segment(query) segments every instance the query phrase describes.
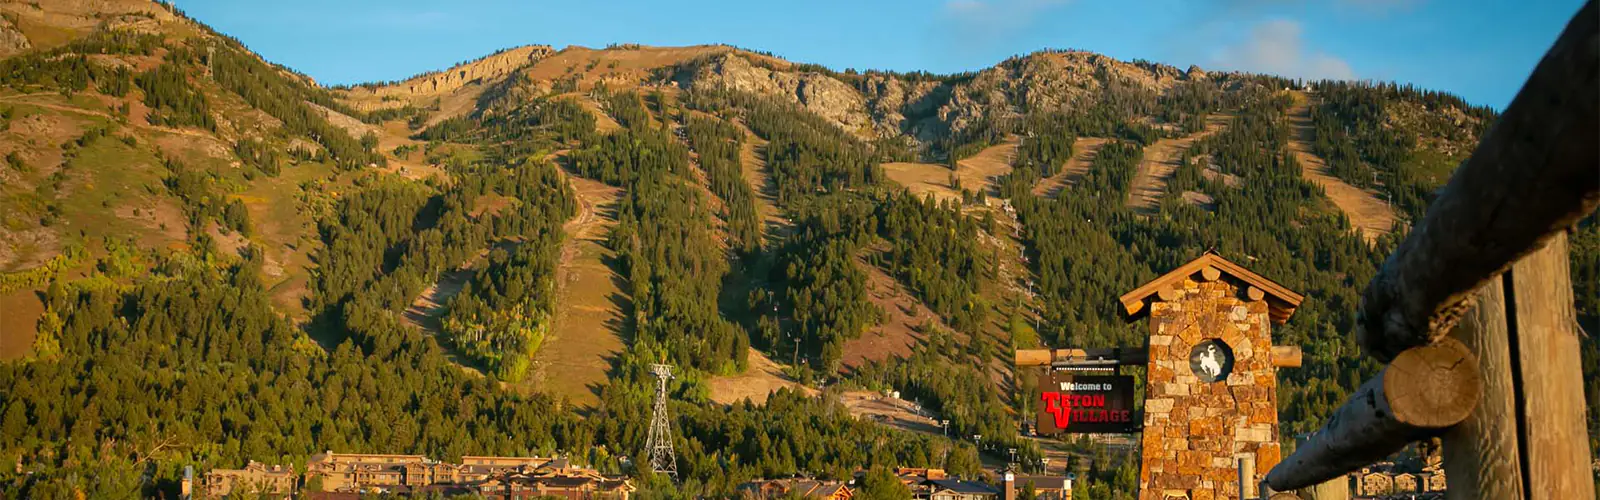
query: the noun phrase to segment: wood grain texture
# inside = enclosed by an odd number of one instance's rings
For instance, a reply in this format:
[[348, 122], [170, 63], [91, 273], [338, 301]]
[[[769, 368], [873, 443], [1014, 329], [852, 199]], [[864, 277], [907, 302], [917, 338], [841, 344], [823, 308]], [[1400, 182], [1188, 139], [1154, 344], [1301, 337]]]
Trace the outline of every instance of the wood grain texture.
[[1466, 419], [1478, 402], [1480, 391], [1478, 364], [1464, 343], [1446, 337], [1434, 344], [1408, 349], [1355, 391], [1347, 401], [1331, 415], [1324, 427], [1305, 440], [1295, 452], [1268, 473], [1267, 480], [1274, 490], [1287, 491], [1308, 487], [1343, 475], [1388, 456], [1414, 441], [1436, 435]]
[[1483, 394], [1480, 402], [1467, 419], [1443, 434], [1442, 458], [1447, 482], [1447, 499], [1522, 499], [1522, 479], [1518, 447], [1517, 421], [1506, 314], [1502, 281], [1497, 279], [1482, 285], [1476, 293], [1475, 307], [1464, 316], [1452, 333], [1452, 337], [1461, 341], [1478, 357]]
[[1303, 350], [1298, 346], [1272, 346], [1270, 352], [1272, 363], [1274, 367], [1281, 368], [1298, 368], [1302, 366], [1303, 362]]
[[1541, 247], [1552, 234], [1569, 227], [1600, 205], [1600, 150], [1595, 143], [1600, 131], [1600, 57], [1600, 16], [1594, 0], [1590, 0], [1579, 10], [1467, 161], [1457, 169], [1423, 218], [1384, 263], [1377, 276], [1367, 286], [1357, 314], [1357, 341], [1371, 354], [1385, 362], [1410, 347], [1422, 345], [1446, 334], [1470, 305], [1470, 294], [1482, 283], [1499, 275], [1519, 258]]
[[1559, 232], [1545, 247], [1516, 263], [1509, 274], [1513, 297], [1508, 306], [1514, 308], [1513, 338], [1520, 356], [1521, 392], [1525, 457], [1530, 499], [1556, 499], [1595, 498], [1588, 445], [1579, 338], [1570, 275], [1567, 237]]

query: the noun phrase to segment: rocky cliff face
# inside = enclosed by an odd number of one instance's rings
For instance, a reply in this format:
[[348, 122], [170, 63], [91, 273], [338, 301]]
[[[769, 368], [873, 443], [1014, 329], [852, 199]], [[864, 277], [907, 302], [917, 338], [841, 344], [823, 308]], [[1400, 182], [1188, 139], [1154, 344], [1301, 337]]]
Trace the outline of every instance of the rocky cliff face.
[[26, 37], [7, 19], [0, 17], [0, 58], [8, 57], [33, 47]]
[[1011, 59], [979, 73], [968, 82], [956, 85], [951, 91], [951, 98], [936, 111], [939, 121], [951, 131], [960, 131], [980, 121], [1004, 122], [1021, 119], [1025, 114], [1050, 112], [1090, 106], [1112, 85], [1160, 94], [1176, 84], [1192, 77], [1204, 78], [1204, 73], [1193, 70], [1188, 74], [1166, 65], [1128, 63], [1098, 54], [1086, 52], [1057, 52], [1051, 51]]
[[447, 70], [416, 77], [397, 84], [380, 87], [375, 92], [381, 96], [414, 97], [447, 94], [475, 81], [496, 79], [505, 76], [526, 65], [548, 56], [554, 52], [551, 47], [540, 45], [529, 45], [506, 50], [474, 61], [458, 65]]
[[711, 58], [685, 74], [680, 74], [676, 83], [685, 88], [707, 87], [783, 97], [799, 104], [805, 109], [834, 122], [847, 131], [872, 137], [882, 132], [893, 134], [894, 130], [879, 130], [879, 125], [869, 113], [866, 99], [854, 87], [824, 74], [807, 72], [777, 71], [752, 64], [747, 58], [731, 54], [722, 54]]
[[836, 77], [821, 73], [792, 70], [765, 64], [755, 64], [738, 53], [722, 54], [677, 73], [676, 82], [684, 88], [704, 86], [782, 97], [830, 120], [843, 129], [869, 139], [905, 135], [923, 143], [985, 122], [1012, 123], [1031, 113], [1042, 113], [1090, 106], [1110, 87], [1156, 95], [1185, 80], [1208, 78], [1198, 67], [1185, 71], [1165, 65], [1125, 62], [1094, 53], [1047, 51], [1008, 60], [968, 78], [924, 79], [876, 72]]
[[927, 140], [942, 129], [942, 125], [933, 120], [942, 105], [951, 98], [951, 86], [935, 81], [908, 81], [892, 76], [880, 74], [870, 74], [865, 77], [863, 88], [866, 101], [872, 118], [882, 130], [902, 132], [920, 140]]

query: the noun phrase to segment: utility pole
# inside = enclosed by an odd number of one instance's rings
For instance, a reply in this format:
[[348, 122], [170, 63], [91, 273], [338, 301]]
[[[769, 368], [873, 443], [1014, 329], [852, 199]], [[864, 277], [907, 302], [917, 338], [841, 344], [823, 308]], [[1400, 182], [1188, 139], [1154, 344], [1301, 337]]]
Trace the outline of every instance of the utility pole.
[[650, 465], [653, 472], [665, 474], [676, 480], [677, 476], [675, 453], [672, 442], [667, 406], [667, 383], [673, 378], [671, 365], [653, 364], [651, 370], [658, 380], [658, 384], [653, 407], [653, 414], [647, 440], [647, 446]]

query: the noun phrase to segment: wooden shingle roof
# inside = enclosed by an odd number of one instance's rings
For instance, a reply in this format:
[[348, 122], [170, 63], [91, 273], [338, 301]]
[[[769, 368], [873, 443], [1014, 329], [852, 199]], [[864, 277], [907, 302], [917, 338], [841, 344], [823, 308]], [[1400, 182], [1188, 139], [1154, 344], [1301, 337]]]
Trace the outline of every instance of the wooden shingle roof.
[[1303, 300], [1303, 296], [1222, 257], [1211, 251], [1207, 251], [1203, 255], [1144, 285], [1121, 296], [1119, 300], [1131, 321], [1148, 311], [1147, 303], [1162, 291], [1170, 289], [1183, 280], [1200, 275], [1196, 280], [1203, 281], [1207, 273], [1213, 273], [1219, 277], [1212, 279], [1229, 279], [1241, 284], [1262, 291], [1263, 299], [1268, 301], [1271, 319], [1276, 323], [1286, 322]]

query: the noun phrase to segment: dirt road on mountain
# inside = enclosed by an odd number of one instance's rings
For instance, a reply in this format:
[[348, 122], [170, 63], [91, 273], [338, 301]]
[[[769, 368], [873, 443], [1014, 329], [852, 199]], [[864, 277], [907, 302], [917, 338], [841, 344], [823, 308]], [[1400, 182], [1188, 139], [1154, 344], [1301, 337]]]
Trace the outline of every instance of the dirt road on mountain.
[[1095, 155], [1102, 146], [1107, 143], [1110, 139], [1093, 137], [1079, 137], [1074, 141], [1072, 157], [1067, 160], [1056, 174], [1038, 182], [1032, 190], [1034, 196], [1054, 198], [1069, 185], [1076, 183], [1083, 175], [1087, 173]]
[[818, 391], [795, 382], [783, 374], [781, 365], [768, 358], [758, 350], [752, 348], [748, 352], [748, 369], [739, 375], [711, 377], [707, 382], [710, 392], [710, 400], [722, 404], [734, 404], [746, 399], [758, 404], [763, 404], [772, 393], [783, 388], [802, 391], [808, 395], [815, 395]]
[[755, 193], [756, 208], [763, 222], [763, 229], [766, 240], [769, 244], [776, 242], [786, 235], [792, 223], [784, 216], [777, 204], [776, 195], [776, 187], [771, 180], [766, 167], [767, 140], [761, 138], [747, 128], [741, 121], [733, 121], [745, 134], [745, 140], [741, 142], [741, 160], [742, 176]]
[[1304, 177], [1322, 188], [1333, 204], [1346, 214], [1354, 227], [1366, 241], [1371, 242], [1390, 231], [1396, 218], [1391, 206], [1382, 199], [1376, 192], [1355, 187], [1334, 176], [1325, 161], [1311, 152], [1310, 144], [1315, 138], [1309, 115], [1309, 99], [1303, 94], [1296, 94], [1296, 105], [1289, 111], [1289, 123], [1291, 130], [1289, 149], [1301, 166]]
[[998, 194], [993, 191], [996, 179], [1010, 173], [1013, 169], [1012, 164], [1016, 156], [1021, 140], [1019, 136], [1012, 135], [999, 144], [987, 147], [975, 155], [958, 161], [956, 173], [960, 179], [962, 188], [970, 190], [975, 193], [987, 192], [991, 195]]
[[566, 397], [577, 405], [592, 408], [597, 406], [600, 389], [606, 384], [613, 359], [625, 349], [626, 315], [630, 300], [624, 291], [625, 278], [614, 270], [616, 255], [605, 243], [615, 223], [620, 189], [574, 175], [565, 175], [578, 195], [579, 213], [564, 225], [565, 236], [556, 275], [556, 312], [549, 337], [535, 356], [532, 382], [534, 387], [558, 397]]
[[1149, 214], [1157, 210], [1168, 181], [1179, 165], [1182, 155], [1192, 146], [1195, 141], [1215, 134], [1226, 126], [1231, 117], [1212, 115], [1206, 118], [1206, 126], [1201, 132], [1178, 138], [1159, 140], [1145, 149], [1132, 184], [1126, 205], [1138, 212]]

